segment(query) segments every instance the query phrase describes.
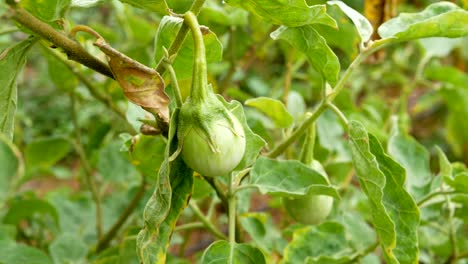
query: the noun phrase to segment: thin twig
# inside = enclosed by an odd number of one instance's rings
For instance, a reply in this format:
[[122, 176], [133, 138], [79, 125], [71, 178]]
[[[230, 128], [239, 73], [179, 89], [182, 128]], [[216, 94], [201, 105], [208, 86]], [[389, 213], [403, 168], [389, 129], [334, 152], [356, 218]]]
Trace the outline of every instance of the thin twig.
[[434, 192], [427, 195], [417, 202], [417, 206], [420, 207], [426, 203], [428, 201], [434, 197], [440, 195], [447, 195], [456, 194], [459, 192], [455, 191], [437, 191], [439, 192]]
[[115, 237], [119, 230], [123, 225], [132, 213], [137, 207], [144, 195], [146, 187], [146, 181], [144, 175], [142, 182], [137, 192], [134, 197], [119, 217], [117, 221], [113, 225], [109, 231], [101, 238], [97, 244], [96, 249], [96, 254], [107, 248], [111, 240]]
[[76, 96], [74, 91], [70, 91], [71, 109], [71, 116], [75, 134], [74, 146], [81, 161], [84, 171], [86, 184], [87, 184], [91, 192], [92, 197], [95, 203], [96, 209], [96, 229], [99, 240], [102, 236], [102, 214], [101, 201], [98, 190], [96, 182], [93, 176], [93, 172], [83, 146], [81, 142], [81, 137], [80, 128], [78, 122], [76, 107]]
[[199, 208], [196, 204], [196, 203], [191, 201], [190, 203], [189, 201], [189, 206], [197, 217], [204, 225], [210, 233], [212, 233], [215, 237], [226, 240], [227, 239], [225, 235], [220, 232], [210, 221], [210, 220], [205, 217]]
[[199, 229], [205, 227], [205, 225], [203, 223], [199, 222], [192, 222], [194, 223], [190, 223], [182, 225], [175, 227], [174, 232], [187, 231], [185, 230]]

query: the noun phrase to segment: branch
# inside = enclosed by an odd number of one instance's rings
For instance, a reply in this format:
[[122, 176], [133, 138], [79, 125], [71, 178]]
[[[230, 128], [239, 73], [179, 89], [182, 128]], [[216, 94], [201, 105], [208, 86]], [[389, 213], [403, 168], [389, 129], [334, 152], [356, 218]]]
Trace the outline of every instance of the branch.
[[90, 54], [77, 42], [71, 39], [64, 34], [56, 30], [48, 24], [40, 20], [22, 8], [17, 5], [11, 4], [9, 12], [11, 17], [20, 24], [33, 32], [42, 38], [51, 42], [56, 46], [62, 48], [68, 56], [69, 59], [76, 61], [108, 77], [113, 78], [113, 75], [108, 65]]

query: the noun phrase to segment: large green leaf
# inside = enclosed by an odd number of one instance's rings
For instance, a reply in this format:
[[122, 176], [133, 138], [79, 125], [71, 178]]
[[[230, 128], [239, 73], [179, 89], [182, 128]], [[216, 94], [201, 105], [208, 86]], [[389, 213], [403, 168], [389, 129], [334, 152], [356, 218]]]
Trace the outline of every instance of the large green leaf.
[[258, 249], [254, 247], [247, 244], [238, 244], [236, 243], [231, 246], [229, 242], [222, 240], [215, 242], [208, 247], [204, 253], [201, 262], [203, 264], [266, 264], [265, 258], [262, 252]]
[[313, 264], [326, 263], [350, 263], [356, 253], [346, 238], [346, 233], [344, 228], [341, 224], [333, 222], [326, 222], [318, 226], [306, 226], [308, 227], [298, 229], [294, 232], [292, 241], [287, 246], [284, 251], [283, 264], [308, 263]]
[[383, 38], [395, 38], [395, 41], [402, 41], [420, 38], [435, 37], [450, 37], [452, 38], [464, 36], [468, 34], [468, 11], [462, 9], [450, 2], [443, 1], [429, 5], [423, 12], [415, 13], [402, 13], [397, 17], [390, 20], [381, 25], [378, 29], [379, 35]]
[[299, 27], [288, 27], [282, 26], [269, 35], [274, 39], [281, 39], [286, 41], [295, 48], [306, 55], [310, 63], [322, 76], [326, 80], [332, 85], [335, 85], [338, 79], [338, 75], [340, 70], [340, 64], [338, 58], [331, 49], [324, 38], [310, 25], [307, 25]]
[[64, 263], [79, 263], [84, 261], [88, 252], [88, 245], [78, 236], [74, 234], [68, 233], [63, 233], [56, 238], [50, 245], [49, 248], [50, 253], [53, 259], [55, 264]]
[[113, 142], [99, 150], [99, 156], [97, 164], [97, 168], [99, 172], [102, 176], [104, 180], [108, 181], [117, 182], [124, 182], [128, 183], [133, 181], [131, 180], [139, 181], [139, 179], [137, 171], [124, 154], [123, 152], [120, 152], [121, 144], [117, 142]]
[[466, 84], [468, 83], [468, 74], [454, 67], [448, 66], [434, 65], [430, 65], [432, 66], [428, 66], [424, 72], [425, 77], [429, 79], [449, 83], [460, 88], [467, 88]]
[[285, 243], [288, 243], [281, 236], [280, 232], [274, 225], [272, 217], [268, 213], [262, 212], [253, 212], [249, 213], [241, 214], [240, 221], [241, 225], [250, 236], [257, 247], [261, 249], [264, 252], [270, 254], [274, 251], [280, 252]]
[[144, 227], [137, 236], [137, 250], [140, 261], [144, 264], [165, 263], [167, 250], [174, 227], [180, 214], [187, 204], [192, 192], [193, 186], [193, 171], [185, 164], [179, 155], [175, 160], [170, 161], [170, 155], [174, 153], [177, 147], [176, 126], [178, 119], [178, 108], [172, 115], [165, 155], [165, 159], [160, 169], [155, 189], [149, 201], [147, 202], [144, 213]]
[[431, 179], [431, 173], [429, 161], [429, 154], [425, 148], [413, 138], [405, 132], [396, 119], [394, 119], [391, 135], [388, 142], [388, 153], [406, 169], [406, 186], [410, 193], [417, 199], [418, 199], [425, 195], [429, 192], [429, 186]]
[[24, 167], [23, 160], [21, 154], [17, 148], [0, 132], [0, 195], [0, 209], [2, 206], [3, 200], [6, 198], [13, 187], [18, 181], [20, 177], [22, 177], [24, 171]]
[[167, 13], [168, 8], [169, 8], [165, 0], [119, 0], [122, 2], [139, 8], [155, 12], [161, 14]]
[[354, 166], [362, 189], [368, 197], [372, 210], [373, 224], [380, 238], [380, 241], [387, 263], [417, 263], [419, 254], [417, 230], [419, 223], [419, 211], [414, 200], [404, 188], [405, 178], [405, 169], [384, 153], [381, 145], [373, 135], [368, 133], [362, 125], [355, 121], [351, 121], [349, 125], [349, 134]]
[[9, 209], [3, 218], [3, 222], [9, 224], [19, 224], [21, 220], [32, 217], [37, 214], [45, 215], [49, 215], [56, 224], [59, 225], [59, 216], [57, 211], [54, 206], [47, 201], [35, 198], [26, 198], [24, 199], [17, 199], [12, 201], [9, 206]]
[[466, 89], [466, 82], [464, 87], [456, 87], [449, 85], [445, 85], [440, 91], [441, 94], [447, 106], [449, 111], [448, 116], [446, 122], [446, 137], [450, 145], [455, 153], [460, 156], [468, 150], [468, 123], [466, 119], [468, 115], [468, 89]]
[[358, 31], [361, 38], [361, 43], [363, 43], [367, 42], [370, 38], [373, 32], [373, 28], [371, 24], [367, 18], [341, 1], [328, 1], [327, 4], [331, 5], [335, 5], [339, 6], [342, 11], [352, 20]]
[[296, 160], [275, 160], [263, 157], [260, 157], [256, 162], [251, 170], [249, 183], [259, 189], [260, 192], [266, 194], [275, 194], [298, 197], [308, 194], [316, 194], [332, 196], [338, 199], [340, 198], [338, 193], [335, 187], [331, 186], [326, 177], [302, 163]]
[[290, 27], [294, 27], [312, 24], [323, 24], [337, 28], [335, 20], [326, 13], [326, 5], [320, 5], [308, 6], [305, 0], [226, 0], [227, 3], [234, 6], [238, 6], [260, 17], [266, 21], [276, 25], [284, 25]]
[[63, 137], [57, 137], [53, 136], [55, 137], [50, 137], [38, 139], [30, 143], [26, 146], [25, 153], [25, 158], [26, 164], [28, 171], [38, 168], [46, 169], [53, 165], [64, 157], [71, 150], [71, 145], [70, 141]]
[[36, 248], [20, 244], [15, 244], [8, 246], [3, 246], [0, 242], [0, 252], [1, 258], [0, 263], [9, 264], [26, 264], [24, 263], [33, 264], [51, 264], [53, 263], [49, 257], [42, 251]]
[[293, 122], [293, 118], [287, 110], [285, 106], [281, 101], [274, 99], [266, 97], [258, 97], [260, 98], [255, 98], [245, 101], [245, 105], [253, 107], [260, 111], [266, 115], [271, 118], [278, 127], [286, 128], [290, 126]]
[[26, 61], [26, 56], [31, 46], [35, 43], [35, 39], [31, 38], [19, 43], [3, 51], [0, 55], [0, 132], [5, 134], [10, 140], [13, 138], [14, 124], [14, 116], [16, 111], [17, 101], [17, 76], [22, 69]]
[[[164, 16], [160, 23], [155, 39], [155, 62], [158, 63], [164, 56], [163, 47], [168, 49], [174, 40], [183, 22], [183, 19], [171, 16]], [[188, 33], [173, 63], [174, 69], [179, 80], [183, 80], [190, 79], [192, 75], [192, 70], [194, 58], [193, 57], [194, 46], [192, 34]], [[221, 43], [213, 32], [208, 29], [203, 30], [203, 38], [206, 50], [206, 59], [208, 63], [220, 61], [222, 57], [223, 48]]]
[[164, 159], [166, 142], [165, 138], [161, 136], [148, 136], [139, 134], [132, 139], [132, 145], [130, 149], [130, 158], [131, 162], [145, 177], [150, 178], [155, 178], [159, 170]]
[[37, 17], [47, 22], [51, 22], [62, 18], [65, 12], [71, 4], [71, 0], [43, 0], [39, 1], [35, 0], [21, 0], [20, 5], [32, 14]]

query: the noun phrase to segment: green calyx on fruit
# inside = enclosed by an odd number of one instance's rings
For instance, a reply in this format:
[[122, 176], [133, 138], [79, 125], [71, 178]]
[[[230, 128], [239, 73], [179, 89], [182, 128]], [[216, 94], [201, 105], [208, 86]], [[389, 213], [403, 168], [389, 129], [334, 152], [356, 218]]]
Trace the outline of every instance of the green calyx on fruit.
[[240, 162], [244, 156], [246, 140], [244, 131], [242, 126], [238, 119], [229, 111], [213, 92], [210, 85], [207, 82], [207, 69], [205, 55], [205, 49], [201, 32], [198, 23], [194, 14], [189, 11], [185, 16], [185, 20], [191, 28], [195, 46], [193, 77], [190, 95], [182, 106], [179, 115], [177, 136], [180, 144], [182, 158], [186, 164], [194, 170], [205, 176], [218, 176], [225, 175], [232, 171]]

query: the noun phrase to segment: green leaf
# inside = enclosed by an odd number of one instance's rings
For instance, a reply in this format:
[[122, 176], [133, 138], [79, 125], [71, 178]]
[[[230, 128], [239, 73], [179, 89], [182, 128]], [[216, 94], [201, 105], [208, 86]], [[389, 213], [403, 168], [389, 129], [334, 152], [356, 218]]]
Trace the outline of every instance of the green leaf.
[[0, 55], [0, 131], [6, 135], [10, 140], [13, 138], [14, 124], [14, 117], [17, 105], [17, 78], [23, 67], [26, 61], [26, 56], [31, 47], [35, 42], [36, 38], [29, 38], [3, 51]]
[[274, 99], [266, 97], [260, 97], [251, 99], [245, 101], [245, 105], [253, 107], [260, 111], [272, 119], [277, 126], [277, 127], [286, 128], [292, 125], [293, 121], [294, 121], [292, 116], [287, 110], [285, 106], [281, 101]]
[[283, 26], [279, 28], [270, 34], [271, 37], [276, 40], [281, 39], [286, 41], [296, 49], [304, 53], [313, 67], [321, 74], [324, 79], [328, 81], [331, 85], [335, 85], [338, 79], [338, 75], [340, 70], [340, 64], [338, 58], [327, 44], [325, 39], [321, 36], [318, 33], [311, 25], [307, 25], [305, 26], [288, 28]]
[[113, 142], [99, 150], [99, 156], [97, 166], [98, 171], [102, 176], [105, 181], [120, 182], [130, 182], [133, 180], [138, 180], [139, 176], [135, 168], [125, 156], [123, 152], [120, 152], [121, 144], [118, 142]]
[[[262, 252], [258, 249], [254, 247], [247, 244], [236, 244], [230, 245], [229, 242], [222, 240], [213, 243], [207, 248], [202, 257], [201, 264], [224, 264], [228, 263], [251, 264], [262, 264], [266, 263], [265, 258]], [[232, 254], [231, 253], [231, 246], [233, 247]]]
[[388, 153], [405, 168], [406, 174], [406, 186], [410, 193], [417, 199], [421, 198], [429, 192], [429, 187], [432, 176], [431, 175], [429, 160], [429, 154], [425, 148], [418, 142], [404, 131], [404, 130], [398, 123], [398, 119], [393, 119], [392, 131], [388, 143]]
[[447, 37], [454, 38], [464, 36], [468, 34], [468, 11], [462, 9], [450, 2], [443, 1], [429, 5], [426, 9], [418, 13], [402, 13], [397, 17], [390, 20], [381, 25], [378, 29], [378, 33], [383, 38], [393, 38], [397, 41], [402, 41], [420, 38], [435, 37]]
[[305, 0], [227, 0], [226, 2], [231, 5], [240, 7], [260, 17], [267, 22], [277, 25], [284, 25], [290, 27], [296, 27], [311, 24], [324, 24], [336, 28], [337, 26], [335, 20], [326, 13], [326, 5], [320, 5], [308, 6]]
[[357, 56], [361, 42], [361, 38], [357, 29], [353, 22], [349, 20], [347, 15], [336, 5], [332, 5], [327, 7], [327, 12], [336, 20], [338, 25], [338, 29], [333, 28], [320, 24], [314, 24], [313, 26], [316, 31], [324, 38], [329, 46], [334, 49], [338, 49], [347, 55], [345, 57], [339, 59], [345, 59], [351, 61]]
[[165, 0], [119, 0], [122, 2], [133, 6], [139, 8], [155, 12], [160, 14], [164, 14], [167, 13], [168, 8], [169, 8]]
[[105, 1], [103, 0], [72, 0], [71, 2], [71, 6], [74, 7], [90, 7], [95, 5], [99, 3]]
[[233, 100], [228, 103], [223, 97], [219, 95], [218, 98], [225, 106], [239, 121], [243, 127], [246, 139], [246, 147], [244, 155], [238, 166], [234, 169], [237, 171], [241, 170], [253, 164], [256, 160], [261, 150], [266, 144], [264, 140], [258, 135], [253, 132], [250, 128], [247, 122], [242, 104], [237, 101]]
[[3, 247], [5, 246], [0, 246], [0, 255], [2, 256], [0, 262], [7, 264], [51, 264], [53, 263], [47, 255], [39, 249], [19, 244], [12, 244], [14, 245]]
[[448, 56], [452, 50], [462, 45], [462, 38], [453, 38], [435, 37], [430, 38], [426, 38], [420, 39], [418, 41], [421, 45], [425, 51], [424, 56], [431, 58], [432, 57], [436, 57], [443, 58]]
[[240, 220], [241, 225], [250, 236], [255, 243], [255, 245], [259, 248], [264, 252], [270, 254], [274, 251], [281, 252], [283, 247], [286, 242], [281, 236], [280, 232], [275, 226], [272, 217], [268, 213], [255, 212], [247, 213], [241, 215]]
[[326, 222], [318, 226], [309, 226], [295, 230], [294, 232], [292, 241], [288, 244], [284, 251], [283, 264], [308, 263], [312, 263], [316, 264], [323, 263], [345, 263], [345, 261], [351, 261], [355, 253], [346, 238], [346, 233], [344, 228], [341, 224], [334, 222]]
[[57, 211], [53, 205], [48, 202], [44, 200], [33, 198], [27, 198], [25, 199], [21, 199], [13, 200], [10, 204], [8, 211], [3, 218], [3, 223], [17, 225], [21, 220], [32, 217], [36, 214], [47, 215], [51, 216], [55, 223], [59, 226], [59, 216]]
[[[174, 40], [183, 22], [183, 19], [170, 16], [164, 16], [160, 23], [155, 39], [155, 62], [158, 63], [164, 56], [163, 47], [168, 49]], [[178, 80], [185, 80], [190, 79], [192, 75], [194, 43], [191, 33], [188, 33], [172, 65], [176, 73]], [[220, 61], [222, 57], [223, 48], [221, 43], [214, 32], [208, 29], [203, 30], [203, 38], [206, 50], [206, 57], [207, 63]]]
[[140, 261], [144, 264], [165, 263], [167, 250], [173, 230], [180, 214], [186, 206], [191, 195], [193, 187], [193, 171], [185, 164], [180, 156], [171, 162], [170, 155], [174, 153], [177, 147], [176, 126], [178, 119], [179, 110], [177, 108], [172, 115], [171, 120], [168, 137], [168, 141], [165, 152], [165, 159], [160, 169], [155, 189], [149, 201], [147, 202], [144, 213], [144, 220], [145, 226], [139, 233], [137, 237], [137, 250]]
[[372, 134], [368, 134], [364, 127], [359, 123], [355, 121], [351, 121], [349, 125], [349, 134], [354, 166], [362, 189], [367, 196], [372, 209], [373, 224], [380, 238], [380, 241], [387, 263], [413, 263], [417, 262], [419, 252], [417, 231], [419, 223], [419, 211], [414, 200], [404, 188], [405, 178], [405, 169], [384, 153], [381, 145]]
[[468, 89], [466, 89], [466, 83], [465, 86], [459, 88], [448, 85], [439, 90], [447, 106], [449, 111], [446, 122], [446, 137], [448, 142], [452, 148], [456, 155], [461, 156], [466, 150], [466, 146], [468, 146], [468, 122], [466, 122], [466, 118], [468, 115]]
[[430, 65], [432, 66], [427, 67], [424, 73], [425, 77], [431, 80], [434, 80], [449, 83], [457, 87], [462, 88], [466, 88], [466, 84], [468, 83], [468, 74], [462, 71], [457, 68], [450, 66], [434, 65]]
[[210, 23], [214, 23], [227, 26], [244, 26], [248, 24], [248, 13], [244, 10], [225, 5], [220, 2], [216, 1], [206, 1], [202, 9], [200, 14], [200, 18], [207, 19], [204, 21], [209, 21]]
[[71, 145], [70, 141], [63, 137], [54, 137], [38, 139], [28, 144], [25, 149], [25, 158], [26, 164], [28, 171], [38, 168], [46, 169], [52, 166], [57, 162], [67, 155], [71, 148]]
[[165, 153], [166, 141], [162, 136], [148, 136], [140, 134], [134, 137], [130, 153], [130, 159], [132, 164], [146, 177], [151, 178], [155, 178], [158, 172], [165, 157]]
[[308, 194], [316, 194], [332, 196], [340, 200], [340, 197], [335, 187], [331, 186], [326, 177], [302, 163], [296, 160], [287, 160], [283, 161], [270, 159], [261, 156], [254, 165], [250, 173], [250, 179], [249, 183], [259, 189], [260, 192], [264, 194], [278, 194], [288, 196], [294, 196], [299, 197]]
[[[78, 85], [78, 81], [75, 74], [72, 73], [69, 68], [68, 68], [59, 60], [49, 53], [49, 51], [44, 51], [43, 54], [46, 58], [48, 63], [48, 72], [50, 79], [55, 85], [59, 89], [70, 92]], [[67, 58], [63, 57], [64, 60], [67, 60]], [[60, 53], [60, 55], [57, 53], [58, 56], [62, 56]]]
[[8, 194], [23, 175], [24, 171], [24, 167], [23, 160], [21, 154], [17, 148], [0, 132], [0, 196], [0, 208], [2, 208], [3, 200], [8, 197]]
[[81, 238], [74, 234], [68, 233], [64, 233], [59, 236], [51, 243], [49, 247], [49, 251], [53, 259], [55, 264], [66, 263], [78, 263], [85, 260], [88, 252], [88, 246]]
[[341, 1], [328, 1], [327, 4], [330, 5], [335, 5], [339, 6], [342, 11], [352, 20], [358, 31], [361, 38], [361, 43], [364, 43], [368, 41], [372, 35], [373, 31], [373, 28], [371, 24], [367, 18]]
[[71, 3], [71, 0], [43, 0], [39, 1], [35, 0], [21, 0], [20, 5], [25, 9], [35, 16], [46, 22], [51, 22], [59, 19], [63, 17], [65, 12], [69, 7]]

